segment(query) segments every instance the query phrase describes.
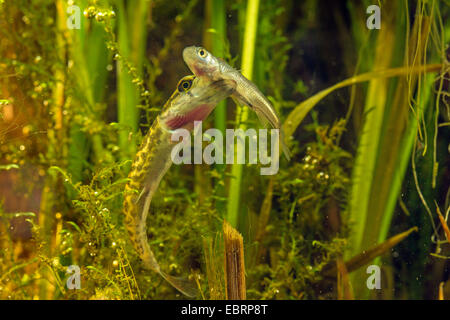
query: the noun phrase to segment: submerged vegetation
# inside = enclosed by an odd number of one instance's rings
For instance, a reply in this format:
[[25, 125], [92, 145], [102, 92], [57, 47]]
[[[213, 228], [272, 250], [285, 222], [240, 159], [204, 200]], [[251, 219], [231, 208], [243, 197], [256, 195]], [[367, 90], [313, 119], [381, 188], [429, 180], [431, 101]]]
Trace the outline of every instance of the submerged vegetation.
[[[245, 265], [245, 291], [237, 296], [249, 299], [434, 299], [450, 297], [450, 241], [449, 72], [450, 9], [448, 1], [428, 0], [394, 1], [196, 0], [182, 1], [138, 0], [0, 0], [0, 299], [181, 299], [185, 298], [155, 273], [145, 269], [129, 240], [123, 221], [123, 194], [131, 164], [143, 137], [182, 76], [190, 74], [182, 59], [182, 49], [190, 45], [201, 45], [239, 70], [267, 96], [281, 118], [292, 160], [280, 159], [280, 171], [274, 176], [260, 176], [260, 165], [174, 165], [164, 177], [152, 201], [147, 224], [148, 240], [163, 270], [174, 276], [188, 275], [199, 291], [198, 299], [229, 299], [223, 227], [235, 235], [236, 229], [242, 235]], [[226, 99], [207, 119], [202, 127], [256, 129], [262, 126], [251, 110]], [[367, 7], [375, 3], [381, 7], [381, 29], [367, 29]], [[381, 267], [381, 290], [367, 289], [368, 265]], [[69, 265], [80, 266], [80, 289], [67, 287]]]

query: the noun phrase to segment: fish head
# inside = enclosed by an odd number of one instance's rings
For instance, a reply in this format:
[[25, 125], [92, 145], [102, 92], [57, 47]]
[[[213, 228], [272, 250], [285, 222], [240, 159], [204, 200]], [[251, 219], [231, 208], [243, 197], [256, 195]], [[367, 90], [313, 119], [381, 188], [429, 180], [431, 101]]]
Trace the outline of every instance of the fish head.
[[182, 78], [178, 83], [177, 88], [164, 107], [159, 120], [170, 130], [174, 130], [180, 128], [192, 129], [194, 121], [202, 121], [206, 118], [219, 102], [231, 95], [236, 90], [236, 82], [233, 80], [221, 80], [209, 82], [202, 81], [202, 79], [192, 75]]
[[188, 46], [183, 51], [183, 58], [185, 62], [193, 74], [194, 73], [197, 77], [204, 78], [210, 78], [210, 80], [217, 80], [212, 78], [215, 76], [213, 75], [220, 71], [220, 64], [218, 59], [208, 51], [202, 47], [192, 46]]

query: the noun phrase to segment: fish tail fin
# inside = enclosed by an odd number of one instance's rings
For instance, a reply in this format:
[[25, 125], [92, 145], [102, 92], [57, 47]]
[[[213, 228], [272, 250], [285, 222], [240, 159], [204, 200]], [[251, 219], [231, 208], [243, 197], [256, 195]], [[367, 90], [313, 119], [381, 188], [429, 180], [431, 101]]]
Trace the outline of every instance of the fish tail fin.
[[281, 146], [282, 151], [287, 160], [290, 161], [291, 157], [291, 154], [289, 149], [285, 141], [285, 138], [283, 129], [281, 127], [280, 128], [278, 123], [274, 123], [270, 122], [268, 118], [264, 115], [264, 113], [257, 109], [253, 109], [255, 112], [260, 122], [263, 124], [264, 128], [266, 128], [269, 126], [269, 122], [274, 128], [279, 128], [280, 136], [279, 138]]
[[174, 277], [167, 274], [162, 271], [159, 271], [160, 275], [176, 289], [185, 295], [192, 298], [196, 296], [198, 292], [198, 291], [194, 283], [188, 279], [180, 277]]
[[[233, 99], [237, 104], [242, 105], [246, 105], [255, 112], [261, 124], [266, 128], [270, 125], [274, 128], [280, 129], [280, 135], [279, 139], [281, 144], [282, 151], [288, 161], [291, 159], [291, 154], [287, 145], [285, 141], [284, 133], [282, 128], [278, 117], [271, 107], [269, 109], [270, 104], [264, 104], [264, 108], [258, 108], [253, 105], [242, 97], [241, 96], [233, 97]], [[266, 113], [263, 111], [267, 111]]]
[[197, 293], [197, 290], [194, 283], [184, 278], [170, 276], [161, 270], [160, 266], [155, 257], [147, 242], [143, 243], [143, 248], [141, 258], [143, 261], [146, 268], [154, 271], [160, 274], [166, 281], [183, 294], [189, 297], [195, 297]]
[[255, 112], [258, 118], [258, 119], [265, 129], [266, 128], [268, 127], [270, 122], [266, 117], [261, 111], [257, 109], [253, 109]]
[[187, 296], [192, 298], [197, 295], [197, 290], [195, 284], [191, 281], [185, 278], [179, 277], [174, 277], [169, 275], [162, 271], [153, 253], [148, 245], [146, 247], [145, 254], [141, 256], [144, 262], [145, 267], [154, 271], [158, 273], [172, 286], [183, 294]]

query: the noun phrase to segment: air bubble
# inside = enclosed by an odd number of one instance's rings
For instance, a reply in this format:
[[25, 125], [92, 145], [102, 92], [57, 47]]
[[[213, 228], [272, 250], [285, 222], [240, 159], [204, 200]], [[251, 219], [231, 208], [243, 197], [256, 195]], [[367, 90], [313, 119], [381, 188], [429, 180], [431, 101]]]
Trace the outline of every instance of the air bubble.
[[28, 17], [24, 15], [22, 18], [22, 21], [27, 25], [31, 24], [30, 23], [30, 21], [29, 17]]
[[100, 12], [98, 12], [95, 17], [98, 22], [99, 22], [103, 21], [105, 16], [104, 13]]

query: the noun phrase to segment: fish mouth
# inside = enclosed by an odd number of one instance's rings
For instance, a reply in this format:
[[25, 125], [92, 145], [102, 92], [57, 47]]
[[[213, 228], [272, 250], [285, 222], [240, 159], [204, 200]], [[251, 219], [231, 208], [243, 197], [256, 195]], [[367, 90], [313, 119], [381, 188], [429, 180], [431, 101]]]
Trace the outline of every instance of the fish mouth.
[[[201, 86], [195, 87], [188, 93], [190, 93], [189, 97], [179, 100], [179, 111], [175, 114], [169, 114], [161, 119], [170, 130], [174, 130], [180, 128], [186, 128], [191, 131], [194, 121], [202, 121], [208, 117], [211, 112], [218, 103], [232, 94], [236, 87], [236, 82], [233, 80], [220, 80], [209, 83], [207, 86]], [[198, 82], [198, 78], [196, 80], [195, 86]]]
[[192, 67], [194, 63], [194, 61], [193, 57], [195, 57], [196, 47], [194, 46], [189, 46], [184, 49], [182, 53], [183, 59], [187, 65], [190, 70], [195, 73], [193, 69], [192, 71]]
[[203, 121], [210, 113], [213, 110], [214, 106], [209, 104], [202, 104], [191, 110], [185, 114], [179, 115], [174, 116], [166, 120], [166, 124], [170, 130], [173, 130], [184, 127], [188, 127], [190, 128], [194, 121]]
[[184, 59], [185, 59], [189, 56], [193, 56], [195, 54], [197, 47], [195, 46], [189, 46], [184, 48], [182, 54]]

